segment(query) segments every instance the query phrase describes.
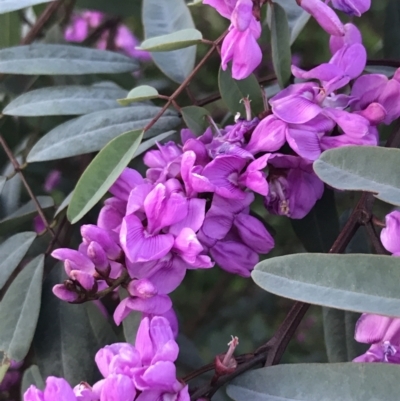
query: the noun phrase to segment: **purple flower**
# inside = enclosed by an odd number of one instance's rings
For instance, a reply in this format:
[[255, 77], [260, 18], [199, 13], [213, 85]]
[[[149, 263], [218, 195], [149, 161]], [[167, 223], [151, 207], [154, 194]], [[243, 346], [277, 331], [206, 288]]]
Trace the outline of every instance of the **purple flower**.
[[334, 8], [343, 12], [349, 15], [353, 15], [359, 17], [369, 9], [371, 5], [371, 0], [331, 0], [332, 4]]
[[324, 190], [324, 185], [320, 179], [314, 174], [311, 163], [299, 157], [275, 154], [269, 158], [269, 173], [267, 178], [269, 182], [270, 190], [268, 195], [265, 199], [264, 204], [268, 211], [274, 214], [287, 216], [291, 218], [298, 219], [302, 218], [308, 214], [318, 199], [320, 199]]
[[389, 124], [396, 119], [400, 117], [400, 82], [394, 78], [389, 80], [386, 76], [379, 74], [370, 74], [359, 77], [355, 82], [352, 89], [351, 95], [358, 100], [352, 104], [353, 110], [360, 111], [366, 110], [371, 103], [376, 102], [380, 104], [383, 107], [385, 114], [383, 121], [385, 124]]
[[262, 53], [257, 41], [261, 34], [261, 24], [253, 15], [253, 4], [252, 0], [204, 0], [204, 3], [214, 7], [222, 16], [231, 20], [228, 34], [224, 40], [221, 48], [222, 68], [226, 70], [228, 62], [232, 60], [232, 77], [239, 80], [248, 77], [261, 62], [262, 58]]
[[324, 1], [320, 0], [297, 0], [297, 3], [306, 11], [314, 17], [323, 29], [331, 35], [338, 36], [343, 36], [345, 32], [343, 25], [340, 20], [336, 14]]
[[357, 322], [355, 333], [355, 340], [362, 343], [372, 344], [366, 353], [354, 359], [355, 362], [375, 362], [400, 363], [400, 319], [370, 314], [363, 314]]
[[56, 400], [61, 401], [78, 401], [70, 385], [64, 379], [51, 376], [47, 378], [45, 390], [43, 391], [38, 390], [35, 386], [31, 385], [25, 393], [24, 396], [24, 401], [52, 401]]
[[59, 184], [61, 179], [61, 172], [58, 170], [52, 170], [46, 177], [44, 185], [44, 189], [46, 192], [50, 192], [56, 188]]
[[344, 25], [345, 32], [344, 36], [331, 36], [330, 38], [329, 45], [332, 55], [334, 54], [346, 45], [350, 45], [358, 43], [362, 45], [362, 37], [361, 33], [356, 26], [351, 23], [348, 23]]
[[384, 247], [395, 256], [400, 256], [400, 211], [393, 211], [386, 216], [386, 226], [381, 232], [380, 238]]

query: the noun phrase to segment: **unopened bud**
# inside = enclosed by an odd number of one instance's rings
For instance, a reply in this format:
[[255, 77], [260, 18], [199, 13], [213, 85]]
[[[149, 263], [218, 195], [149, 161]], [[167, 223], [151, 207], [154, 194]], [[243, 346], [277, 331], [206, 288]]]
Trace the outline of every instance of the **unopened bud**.
[[75, 281], [78, 282], [81, 287], [87, 291], [91, 291], [94, 287], [96, 283], [96, 281], [93, 276], [85, 272], [84, 272], [77, 270], [73, 270], [72, 272], [71, 270], [70, 278]]
[[96, 271], [97, 271], [102, 275], [108, 276], [110, 271], [109, 261], [107, 257], [106, 253], [100, 244], [92, 240], [89, 245], [87, 250], [87, 254], [93, 262], [95, 266]]
[[58, 284], [54, 286], [52, 290], [55, 296], [56, 296], [60, 299], [67, 302], [73, 302], [77, 300], [78, 299], [78, 295], [77, 293], [66, 288], [66, 286], [62, 284]]
[[145, 279], [141, 279], [137, 280], [132, 280], [129, 284], [127, 288], [127, 289], [131, 296], [135, 296], [143, 299], [150, 298], [157, 294], [157, 290], [155, 287], [149, 280]]

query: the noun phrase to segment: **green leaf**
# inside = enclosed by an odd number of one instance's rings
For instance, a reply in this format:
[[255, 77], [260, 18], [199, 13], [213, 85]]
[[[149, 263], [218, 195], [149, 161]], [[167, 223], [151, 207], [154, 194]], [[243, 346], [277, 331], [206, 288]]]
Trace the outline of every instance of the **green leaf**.
[[396, 0], [390, 0], [386, 3], [385, 16], [385, 20], [383, 26], [383, 53], [385, 58], [400, 59], [400, 47], [398, 42], [400, 37], [400, 3]]
[[400, 262], [396, 257], [356, 254], [349, 255], [327, 254], [295, 254], [270, 259], [260, 262], [252, 273], [253, 280], [263, 289], [279, 296], [319, 305], [364, 313], [365, 312], [400, 317], [400, 295], [397, 284], [400, 279]]
[[[66, 122], [53, 129], [38, 141], [31, 150], [27, 158], [28, 163], [34, 162], [51, 160], [64, 158], [97, 151], [101, 149], [111, 140], [125, 132], [137, 130], [142, 130], [154, 117], [161, 109], [155, 106], [138, 104], [127, 108], [119, 108], [91, 113]], [[179, 124], [181, 120], [174, 111], [167, 110], [150, 130], [146, 132], [145, 139], [174, 128]]]
[[71, 200], [73, 193], [74, 192], [70, 192], [64, 199], [56, 211], [54, 215], [54, 217], [58, 216], [61, 212], [67, 208]]
[[209, 125], [208, 120], [205, 118], [211, 114], [204, 108], [196, 106], [188, 106], [181, 109], [182, 116], [188, 128], [196, 135], [202, 135], [205, 131]]
[[111, 186], [116, 180], [133, 157], [144, 135], [141, 130], [126, 132], [114, 139], [101, 150], [86, 169], [80, 178], [73, 193], [67, 212], [68, 219], [74, 224], [82, 218], [106, 193]]
[[[14, 12], [2, 14], [0, 13], [0, 49], [2, 48], [14, 46], [18, 44], [20, 40], [21, 34], [21, 30], [20, 19], [18, 13]], [[0, 0], [0, 10], [1, 8], [2, 1]]]
[[9, 238], [3, 242], [0, 246], [0, 289], [2, 289], [4, 285], [22, 260], [31, 245], [37, 236], [36, 232], [22, 232], [24, 233], [19, 233]]
[[189, 3], [187, 3], [187, 6], [190, 7], [201, 5], [203, 0], [194, 0]]
[[308, 13], [302, 8], [294, 1], [280, 0], [274, 0], [274, 3], [278, 4], [285, 10], [288, 21], [290, 33], [290, 44], [292, 45], [300, 33], [303, 29], [312, 15]]
[[291, 75], [291, 61], [290, 38], [290, 33], [287, 16], [284, 9], [278, 3], [270, 3], [269, 7], [271, 26], [270, 24], [271, 36], [272, 58], [275, 73], [277, 77], [279, 84], [282, 88], [286, 87], [289, 83]]
[[148, 39], [143, 42], [138, 49], [154, 52], [170, 51], [185, 48], [201, 43], [203, 37], [201, 32], [192, 28], [177, 31], [169, 34], [153, 37]]
[[328, 252], [339, 234], [339, 220], [337, 214], [335, 200], [333, 191], [329, 189], [325, 189], [323, 196], [303, 219], [292, 219], [291, 221], [294, 231], [308, 252]]
[[146, 85], [142, 85], [135, 88], [131, 90], [128, 94], [126, 98], [120, 99], [117, 100], [119, 104], [125, 106], [133, 102], [136, 102], [151, 99], [157, 98], [159, 95], [158, 91], [154, 88], [150, 86]]
[[23, 396], [27, 389], [32, 385], [36, 386], [39, 390], [44, 390], [45, 386], [45, 384], [42, 376], [37, 365], [32, 365], [24, 371], [21, 384], [21, 401], [23, 398]]
[[132, 72], [138, 70], [138, 64], [134, 59], [118, 53], [104, 50], [86, 48], [72, 45], [48, 44], [34, 44], [30, 45], [13, 47], [0, 50], [0, 73], [7, 74], [36, 75], [75, 75], [103, 73], [115, 73]]
[[[7, 234], [11, 231], [32, 220], [38, 213], [35, 205], [32, 200], [7, 217], [0, 221], [0, 236]], [[38, 196], [37, 199], [43, 210], [49, 209], [55, 205], [52, 198], [48, 196]]]
[[400, 206], [400, 150], [377, 147], [357, 146], [350, 146], [325, 151], [318, 160], [314, 162], [314, 170], [321, 180], [333, 187], [342, 190], [352, 190], [373, 192], [377, 198], [394, 205]]
[[400, 388], [398, 379], [399, 367], [391, 364], [359, 363], [341, 363], [337, 364], [290, 364], [268, 367], [247, 372], [234, 380], [227, 388], [228, 395], [235, 401], [275, 401], [282, 400], [289, 401], [336, 401], [340, 400], [353, 401], [374, 401], [378, 400], [397, 401]]
[[84, 86], [73, 85], [69, 86], [60, 86], [37, 89], [23, 94], [15, 99], [3, 110], [3, 114], [15, 116], [38, 116], [61, 115], [79, 115], [91, 113], [101, 110], [112, 109], [116, 107], [116, 99], [126, 95], [126, 91], [122, 89], [109, 87], [97, 86]]
[[0, 14], [7, 13], [13, 11], [18, 10], [29, 7], [39, 4], [53, 1], [55, 0], [0, 0]]
[[18, 361], [22, 361], [28, 353], [33, 337], [37, 323], [40, 307], [44, 260], [44, 255], [39, 255], [24, 267], [22, 271], [11, 284], [0, 304], [0, 319], [1, 323], [0, 332], [0, 350], [4, 352], [8, 359]]
[[[170, 0], [166, 1], [152, 0], [143, 0], [143, 15], [142, 17], [146, 39], [169, 34], [186, 29], [195, 29], [194, 22], [187, 6], [183, 0]], [[196, 46], [192, 46], [187, 48], [165, 52], [152, 53], [152, 57], [155, 63], [166, 76], [178, 83], [182, 83], [189, 75], [194, 67], [196, 55]]]
[[236, 80], [232, 78], [231, 68], [229, 66], [225, 71], [221, 68], [219, 72], [219, 89], [222, 99], [228, 108], [233, 114], [240, 113], [242, 117], [246, 116], [244, 105], [241, 101], [244, 97], [249, 97], [252, 111], [256, 115], [260, 113], [264, 110], [264, 104], [261, 89], [256, 78], [252, 73], [248, 78], [241, 80]]
[[[51, 376], [63, 377], [73, 386], [83, 380], [92, 383], [99, 379], [98, 370], [94, 362], [94, 356], [100, 348], [115, 341], [114, 337], [110, 334], [110, 328], [103, 328], [103, 335], [99, 330], [103, 325], [108, 326], [106, 321], [95, 323], [93, 315], [94, 309], [83, 304], [77, 305], [70, 304], [55, 297], [52, 292], [52, 287], [56, 284], [62, 283], [65, 279], [63, 266], [59, 263], [53, 269], [43, 285], [42, 305], [37, 328], [33, 342], [36, 360], [43, 377]], [[100, 318], [97, 312], [96, 321]]]

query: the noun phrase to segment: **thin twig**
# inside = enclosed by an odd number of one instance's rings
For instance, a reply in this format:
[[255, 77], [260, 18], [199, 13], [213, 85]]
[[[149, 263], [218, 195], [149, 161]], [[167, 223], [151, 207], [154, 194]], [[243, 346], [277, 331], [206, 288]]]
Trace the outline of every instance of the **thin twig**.
[[39, 17], [28, 33], [21, 41], [21, 45], [25, 45], [30, 44], [39, 36], [45, 26], [51, 18], [57, 11], [61, 6], [63, 4], [63, 0], [58, 0], [50, 3]]
[[34, 203], [39, 215], [43, 221], [44, 224], [47, 230], [51, 233], [52, 237], [55, 237], [55, 234], [53, 230], [50, 226], [44, 213], [37, 199], [25, 178], [20, 167], [19, 163], [8, 146], [4, 139], [0, 133], [0, 142], [5, 152], [12, 164], [14, 168], [20, 175], [22, 181], [30, 197]]

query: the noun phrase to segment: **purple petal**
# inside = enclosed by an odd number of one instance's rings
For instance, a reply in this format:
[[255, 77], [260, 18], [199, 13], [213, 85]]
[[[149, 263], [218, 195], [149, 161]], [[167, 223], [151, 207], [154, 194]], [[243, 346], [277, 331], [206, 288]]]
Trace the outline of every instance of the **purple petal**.
[[371, 6], [371, 0], [331, 0], [332, 2], [333, 7], [349, 15], [360, 17], [361, 15], [367, 11], [368, 11]]
[[95, 284], [95, 280], [93, 276], [85, 272], [78, 270], [72, 270], [69, 275], [72, 280], [76, 281], [87, 291], [91, 291], [93, 288]]
[[344, 133], [352, 137], [357, 138], [361, 138], [368, 134], [369, 126], [370, 126], [369, 121], [360, 115], [352, 114], [343, 110], [334, 109], [328, 108], [324, 108], [324, 114], [333, 119], [337, 123]]
[[275, 151], [281, 148], [285, 142], [286, 138], [287, 130], [287, 124], [272, 115], [263, 119], [257, 126], [251, 135], [251, 137], [249, 142], [245, 149], [250, 152], [254, 154], [261, 152], [270, 152]]
[[83, 225], [80, 230], [83, 238], [89, 243], [93, 241], [97, 242], [103, 248], [107, 255], [111, 260], [117, 260], [121, 255], [121, 249], [113, 239], [111, 236], [111, 234], [115, 235], [115, 233], [109, 232], [95, 225]]
[[318, 0], [300, 0], [299, 3], [302, 8], [313, 16], [317, 21], [323, 29], [331, 35], [338, 36], [344, 36], [345, 32], [343, 25], [340, 20], [335, 13], [324, 1]]
[[139, 353], [142, 361], [142, 365], [149, 365], [155, 353], [155, 348], [150, 336], [150, 317], [143, 317], [138, 328], [135, 341], [135, 347]]
[[359, 76], [363, 71], [366, 65], [367, 57], [366, 51], [363, 45], [359, 43], [354, 44], [345, 46], [334, 55], [330, 61], [330, 63], [338, 66], [344, 73], [346, 75], [353, 79]]
[[258, 254], [244, 244], [233, 241], [219, 241], [210, 251], [211, 255], [217, 264], [223, 269], [231, 273], [237, 274], [243, 277], [249, 277], [252, 270], [259, 260]]
[[343, 70], [339, 67], [333, 64], [324, 63], [308, 71], [305, 71], [295, 66], [291, 67], [292, 72], [295, 77], [305, 79], [317, 79], [321, 81], [330, 81], [338, 77], [343, 75]]
[[219, 209], [219, 213], [226, 214], [235, 214], [241, 212], [245, 209], [249, 207], [254, 200], [255, 197], [253, 193], [247, 191], [244, 199], [240, 200], [236, 200], [227, 199], [217, 195], [213, 195], [212, 205], [210, 210], [215, 208]]
[[215, 193], [223, 197], [231, 199], [243, 199], [245, 195], [243, 191], [238, 186], [238, 176], [240, 172], [246, 164], [246, 160], [233, 156], [227, 156], [221, 155], [208, 164], [204, 169], [202, 173], [214, 187]]
[[188, 228], [183, 228], [177, 237], [175, 238], [174, 247], [173, 247], [182, 258], [184, 260], [188, 263], [194, 263], [196, 259], [197, 255], [199, 255], [203, 250], [202, 246], [198, 240], [195, 233], [192, 229]]
[[133, 280], [128, 284], [127, 289], [130, 295], [145, 299], [153, 296], [157, 294], [157, 289], [149, 279], [143, 278], [144, 279]]
[[224, 238], [232, 227], [234, 216], [232, 213], [223, 210], [212, 206], [206, 215], [201, 231], [209, 238], [214, 239], [220, 240]]
[[378, 98], [378, 102], [385, 108], [387, 115], [384, 121], [385, 124], [389, 124], [400, 116], [400, 83], [392, 78], [388, 82]]
[[253, 13], [253, 4], [252, 0], [238, 0], [231, 16], [231, 22], [235, 28], [242, 32], [248, 29], [252, 19], [254, 18]]
[[53, 251], [51, 255], [54, 258], [62, 261], [69, 260], [71, 261], [81, 270], [88, 272], [88, 273], [93, 272], [95, 267], [93, 263], [87, 256], [76, 250], [65, 248], [60, 248]]
[[287, 141], [291, 148], [300, 156], [306, 159], [310, 160], [314, 160], [318, 159], [321, 153], [321, 149], [319, 136], [316, 132], [290, 128], [288, 131]]
[[118, 198], [127, 201], [131, 190], [138, 185], [143, 184], [143, 177], [135, 170], [129, 168], [125, 168], [121, 175], [111, 187], [108, 191]]
[[240, 237], [244, 243], [256, 252], [260, 254], [265, 254], [271, 251], [275, 244], [272, 237], [261, 222], [256, 218], [244, 213], [240, 213], [242, 214], [237, 215], [234, 221], [234, 224], [238, 231]]
[[380, 237], [383, 245], [388, 251], [392, 253], [396, 253], [400, 252], [400, 211], [393, 211], [386, 216], [385, 220], [386, 226], [381, 232]]
[[381, 104], [375, 102], [370, 104], [367, 108], [361, 111], [355, 113], [359, 114], [365, 118], [369, 121], [371, 125], [377, 125], [384, 121], [387, 115], [387, 111], [386, 110]]
[[46, 386], [44, 392], [44, 401], [50, 400], [69, 401], [76, 401], [76, 398], [71, 387], [65, 379], [51, 376], [46, 379]]
[[188, 212], [186, 217], [177, 223], [170, 226], [169, 232], [175, 236], [179, 234], [183, 228], [191, 228], [195, 233], [199, 230], [203, 224], [205, 217], [205, 213], [206, 199], [193, 198], [188, 200]]
[[160, 316], [156, 316], [151, 319], [150, 326], [150, 334], [153, 342], [155, 346], [156, 350], [155, 354], [152, 360], [152, 364], [159, 361], [168, 361], [173, 362], [177, 359], [179, 351], [178, 345], [175, 341], [174, 335], [169, 322], [166, 318]]
[[181, 386], [179, 382], [176, 377], [176, 370], [175, 366], [173, 362], [165, 361], [159, 361], [153, 365], [149, 366], [141, 376], [136, 376], [134, 379], [135, 384], [137, 389], [142, 391], [149, 390], [154, 388], [162, 390], [166, 392], [173, 393], [177, 392]]
[[400, 319], [396, 319], [384, 316], [377, 315], [373, 314], [362, 314], [357, 323], [355, 331], [355, 340], [362, 343], [372, 344], [387, 340], [392, 340], [388, 336], [388, 332], [389, 328], [393, 325], [396, 329], [397, 332], [400, 332]]
[[64, 301], [69, 302], [73, 302], [77, 300], [79, 295], [75, 292], [67, 289], [64, 284], [58, 284], [53, 287], [52, 291], [55, 296]]
[[96, 268], [102, 272], [105, 272], [109, 265], [109, 261], [105, 252], [101, 245], [96, 242], [92, 241], [89, 245], [87, 249], [87, 254], [93, 262], [95, 264]]
[[130, 260], [132, 262], [145, 262], [160, 259], [168, 253], [172, 247], [174, 242], [174, 237], [170, 234], [149, 235], [144, 229], [140, 220], [134, 215], [129, 215], [124, 218], [121, 228], [120, 237], [121, 245], [126, 255]]
[[111, 375], [105, 379], [102, 387], [100, 399], [106, 401], [110, 400], [115, 401], [133, 401], [136, 394], [136, 390], [134, 385], [131, 379], [127, 376], [120, 374], [116, 375]]
[[345, 36], [331, 36], [329, 44], [331, 53], [334, 54], [344, 46], [349, 45], [356, 43], [362, 43], [362, 37], [361, 33], [356, 26], [351, 23], [344, 24]]
[[389, 79], [385, 76], [380, 74], [369, 74], [359, 77], [354, 83], [352, 89], [351, 95], [359, 99], [355, 106], [355, 110], [363, 109], [373, 102], [376, 101], [384, 89]]
[[288, 123], [299, 124], [305, 123], [311, 120], [319, 114], [322, 110], [320, 106], [315, 103], [304, 96], [295, 95], [291, 95], [284, 98], [276, 100], [272, 104], [272, 110], [275, 115], [279, 118]]
[[147, 196], [151, 191], [155, 185], [146, 183], [145, 184], [139, 185], [132, 190], [129, 195], [128, 202], [126, 209], [126, 214], [130, 214], [134, 213], [139, 210], [144, 210], [144, 203]]

